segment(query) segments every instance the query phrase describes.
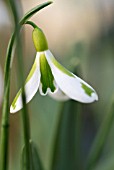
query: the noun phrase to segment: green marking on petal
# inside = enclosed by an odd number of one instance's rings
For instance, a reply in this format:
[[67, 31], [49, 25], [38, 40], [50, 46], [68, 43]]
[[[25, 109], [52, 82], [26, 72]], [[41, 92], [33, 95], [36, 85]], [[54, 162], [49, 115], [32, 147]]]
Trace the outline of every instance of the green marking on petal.
[[51, 59], [54, 65], [61, 71], [67, 75], [71, 77], [75, 77], [73, 74], [64, 67], [52, 56], [51, 55]]
[[82, 87], [87, 95], [90, 96], [91, 96], [92, 93], [94, 93], [94, 90], [90, 88], [86, 85], [84, 83], [80, 83], [82, 84]]
[[40, 57], [40, 68], [41, 76], [42, 90], [45, 95], [46, 92], [48, 87], [49, 88], [50, 88], [53, 93], [55, 91], [55, 87], [53, 81], [54, 83], [54, 77], [53, 77], [51, 69], [46, 59], [45, 54], [41, 54]]
[[29, 74], [25, 82], [26, 83], [30, 80], [34, 73], [36, 69], [37, 65], [36, 61], [35, 61]]
[[12, 103], [12, 106], [14, 110], [16, 107], [16, 103], [18, 99], [18, 98], [21, 94], [22, 93], [22, 89], [20, 89], [17, 94]]

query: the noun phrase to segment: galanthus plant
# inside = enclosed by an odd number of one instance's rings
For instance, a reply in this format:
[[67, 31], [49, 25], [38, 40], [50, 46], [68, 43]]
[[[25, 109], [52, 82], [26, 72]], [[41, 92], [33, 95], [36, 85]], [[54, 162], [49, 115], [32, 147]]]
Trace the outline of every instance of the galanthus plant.
[[[3, 98], [1, 124], [0, 143], [0, 170], [7, 170], [8, 168], [8, 155], [9, 132], [9, 128], [10, 120], [9, 116], [10, 109], [9, 105], [10, 91], [10, 79], [13, 57], [13, 52], [15, 48], [15, 44], [18, 45], [18, 49], [16, 50], [17, 54], [18, 64], [17, 64], [19, 69], [21, 66], [22, 73], [21, 71], [21, 75], [19, 80], [21, 83], [23, 79], [22, 76], [23, 78], [22, 72], [23, 74], [23, 62], [22, 58], [23, 58], [22, 54], [23, 54], [21, 46], [21, 42], [20, 31], [22, 27], [26, 22], [29, 19], [38, 12], [52, 3], [52, 1], [48, 1], [38, 5], [31, 9], [20, 19], [19, 16], [19, 6], [15, 0], [9, 0], [9, 2], [7, 3], [9, 10], [12, 14], [13, 18], [14, 29], [11, 36], [7, 47], [5, 63], [4, 70], [4, 91]], [[29, 122], [29, 118], [26, 107], [25, 102], [25, 94], [23, 89], [22, 92], [22, 101], [24, 108], [22, 111], [23, 131], [22, 130], [23, 134], [25, 150], [24, 148], [23, 151], [25, 160], [22, 159], [22, 165], [23, 169], [30, 170], [32, 165], [34, 164], [32, 160], [31, 159], [33, 153], [32, 153], [31, 149], [32, 145], [30, 142], [31, 139]], [[20, 5], [21, 7], [21, 4], [22, 3], [18, 2]], [[2, 82], [1, 80], [0, 84]], [[1, 96], [1, 91], [0, 94]]]
[[[27, 103], [31, 100], [38, 90], [39, 89], [41, 95], [45, 95], [49, 94], [52, 97], [57, 100], [63, 101], [66, 100], [71, 99], [84, 103], [89, 103], [93, 102], [98, 99], [98, 97], [94, 89], [88, 84], [83, 80], [72, 73], [65, 68], [56, 60], [51, 52], [50, 52], [46, 38], [42, 30], [38, 27], [37, 27], [33, 22], [29, 21], [26, 23], [32, 25], [34, 29], [32, 35], [34, 44], [36, 51], [37, 51], [35, 60], [31, 70], [27, 78], [25, 83], [26, 103]], [[14, 113], [18, 111], [23, 108], [22, 101], [22, 89], [20, 89], [11, 105], [10, 110], [11, 113]]]
[[[42, 9], [53, 3], [52, 1], [48, 1], [38, 5], [31, 9], [20, 19], [20, 9], [22, 9], [20, 1], [10, 0], [6, 2], [10, 15], [12, 14], [13, 23], [11, 23], [14, 29], [8, 44], [6, 53], [4, 69], [4, 76], [3, 75], [0, 68], [0, 99], [2, 102], [2, 107], [0, 141], [0, 170], [8, 170], [10, 164], [12, 170], [13, 166], [9, 163], [9, 159], [15, 162], [15, 160], [8, 157], [12, 154], [14, 158], [14, 154], [11, 150], [11, 154], [9, 152], [9, 136], [10, 122], [10, 116], [9, 112], [14, 113], [22, 109], [21, 115], [22, 119], [22, 123], [15, 125], [19, 126], [22, 124], [22, 128], [19, 128], [21, 131], [19, 138], [22, 136], [23, 140], [23, 145], [21, 155], [21, 161], [17, 159], [16, 164], [17, 168], [22, 167], [19, 169], [30, 170], [36, 170], [38, 169], [43, 170], [45, 167], [50, 170], [61, 169], [70, 170], [79, 169], [94, 169], [94, 167], [98, 167], [97, 162], [99, 163], [99, 159], [102, 159], [102, 152], [105, 145], [112, 125], [114, 120], [114, 101], [112, 101], [112, 107], [110, 111], [106, 116], [103, 121], [99, 129], [97, 134], [93, 134], [96, 136], [94, 140], [91, 148], [87, 147], [89, 151], [85, 160], [81, 159], [85, 156], [79, 154], [84, 150], [83, 143], [85, 146], [83, 134], [85, 135], [83, 128], [85, 124], [85, 121], [83, 121], [83, 110], [79, 104], [72, 101], [63, 104], [59, 114], [56, 115], [56, 126], [50, 125], [48, 130], [50, 131], [52, 126], [53, 133], [54, 132], [50, 139], [53, 138], [50, 147], [51, 151], [48, 155], [48, 163], [46, 166], [44, 160], [40, 159], [40, 150], [42, 153], [42, 147], [38, 152], [36, 145], [31, 137], [31, 130], [30, 126], [31, 120], [28, 113], [29, 111], [26, 104], [32, 99], [38, 90], [42, 96], [48, 95], [57, 100], [64, 101], [71, 99], [83, 103], [91, 103], [99, 99], [98, 98], [97, 94], [93, 88], [87, 83], [83, 80], [72, 73], [62, 66], [55, 58], [48, 48], [48, 44], [45, 36], [42, 30], [32, 22], [28, 20], [33, 16]], [[34, 63], [30, 72], [24, 84], [23, 79], [23, 69], [24, 65], [23, 60], [23, 49], [22, 47], [24, 42], [21, 38], [20, 34], [22, 27], [26, 24], [33, 26], [33, 40], [36, 51], [36, 57]], [[15, 49], [15, 44], [17, 48], [16, 47], [17, 68], [17, 73], [18, 81], [22, 84], [21, 88], [14, 99], [10, 108], [9, 104], [10, 98], [10, 89], [12, 89], [10, 86], [12, 69], [13, 53]], [[38, 134], [38, 128], [43, 128], [42, 132], [45, 130], [45, 126], [39, 124], [37, 128], [34, 125], [34, 132]], [[40, 137], [46, 133], [40, 133], [37, 139], [39, 140]], [[48, 124], [53, 120], [49, 118], [47, 120]], [[17, 160], [21, 164], [17, 166]], [[49, 137], [49, 133], [45, 136]], [[90, 137], [90, 133], [86, 137]], [[41, 147], [45, 145], [45, 141], [44, 143]], [[5, 34], [7, 29], [5, 28]], [[4, 77], [4, 84], [3, 81], [3, 76]], [[45, 138], [44, 136], [41, 140]]]

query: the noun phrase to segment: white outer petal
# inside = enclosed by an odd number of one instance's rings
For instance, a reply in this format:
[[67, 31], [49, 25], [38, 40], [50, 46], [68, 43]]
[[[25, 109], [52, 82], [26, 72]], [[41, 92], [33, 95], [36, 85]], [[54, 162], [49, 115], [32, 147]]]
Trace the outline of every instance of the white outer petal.
[[98, 97], [95, 91], [93, 92], [91, 96], [87, 95], [82, 87], [81, 83], [83, 83], [87, 86], [93, 90], [94, 90], [93, 88], [84, 81], [78, 77], [73, 74], [74, 77], [72, 77], [66, 74], [57, 67], [53, 62], [53, 58], [54, 58], [52, 54], [48, 49], [46, 52], [45, 50], [45, 54], [48, 62], [50, 66], [54, 77], [57, 84], [62, 91], [69, 97], [70, 97], [70, 98], [83, 103], [90, 103], [96, 100], [98, 100]]
[[1, 67], [0, 69], [0, 105], [1, 105], [3, 94], [3, 77]]
[[[36, 93], [38, 89], [40, 82], [40, 74], [39, 59], [40, 53], [37, 53], [35, 61], [36, 63], [36, 67], [34, 71], [32, 77], [31, 75], [30, 81], [29, 79], [25, 85], [26, 102], [27, 103], [31, 100]], [[10, 113], [14, 113], [20, 110], [20, 108], [21, 110], [23, 106], [22, 103], [22, 95], [21, 92], [17, 99], [15, 105], [17, 107], [13, 108], [12, 104], [10, 108]]]

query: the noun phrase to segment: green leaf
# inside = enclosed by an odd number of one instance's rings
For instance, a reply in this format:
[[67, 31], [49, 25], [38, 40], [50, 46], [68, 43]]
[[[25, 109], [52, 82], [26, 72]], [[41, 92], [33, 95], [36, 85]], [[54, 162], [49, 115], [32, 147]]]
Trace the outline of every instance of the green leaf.
[[[27, 165], [25, 164], [28, 164], [27, 160], [26, 159], [26, 149], [25, 144], [22, 149], [21, 160], [21, 170], [26, 170]], [[30, 153], [29, 151], [30, 155], [29, 154], [30, 158], [29, 161], [30, 159], [29, 165], [30, 169], [31, 170], [35, 170], [33, 168], [32, 155], [32, 151], [31, 142], [29, 142], [29, 149]]]
[[108, 156], [99, 163], [94, 169], [95, 170], [113, 170], [114, 168], [114, 155], [110, 155], [112, 156]]
[[[21, 160], [21, 169], [19, 170], [26, 170], [26, 159], [25, 154], [26, 156], [25, 149], [25, 144], [22, 149]], [[30, 169], [32, 170], [32, 168]]]
[[80, 156], [80, 127], [81, 119], [80, 108], [80, 104], [72, 100], [67, 102], [63, 105], [62, 111], [60, 113], [59, 122], [58, 120], [58, 125], [55, 138], [54, 140], [52, 157], [52, 161], [51, 170], [70, 170], [81, 169]]
[[108, 136], [110, 129], [114, 120], [114, 101], [112, 104], [111, 110], [105, 117], [97, 134], [91, 149], [89, 155], [88, 159], [87, 160], [86, 170], [92, 170], [96, 164], [98, 160], [102, 153], [103, 148], [106, 142], [106, 140]]
[[[39, 156], [38, 151], [35, 145], [31, 140], [30, 142], [30, 146], [31, 156], [31, 160], [30, 158], [31, 164], [30, 162], [31, 166], [31, 170], [44, 170], [42, 163]], [[26, 166], [25, 163], [26, 165], [25, 154], [25, 145], [22, 150], [21, 163], [21, 170], [25, 170]]]
[[48, 2], [43, 3], [35, 7], [25, 14], [23, 18], [20, 20], [19, 24], [22, 25], [35, 14], [39, 11], [52, 3], [52, 1], [48, 1]]
[[32, 154], [33, 168], [35, 170], [44, 170], [41, 160], [39, 156], [38, 151], [35, 144], [32, 142], [31, 144]]

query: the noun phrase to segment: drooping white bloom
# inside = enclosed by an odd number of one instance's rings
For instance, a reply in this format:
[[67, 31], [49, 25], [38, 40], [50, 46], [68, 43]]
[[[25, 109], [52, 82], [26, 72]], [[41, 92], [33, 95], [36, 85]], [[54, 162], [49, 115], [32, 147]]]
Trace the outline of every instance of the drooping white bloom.
[[2, 102], [3, 92], [3, 77], [1, 67], [0, 70], [0, 106]]
[[[84, 81], [63, 67], [54, 57], [48, 48], [47, 42], [45, 37], [43, 33], [39, 28], [35, 28], [33, 32], [33, 39], [35, 47], [37, 51], [35, 61], [25, 83], [26, 103], [27, 103], [31, 100], [38, 90], [39, 89], [40, 94], [43, 95], [49, 95], [55, 99], [57, 100], [64, 101], [70, 99], [71, 99], [84, 103], [89, 103], [93, 102], [98, 99], [98, 97], [94, 89]], [[20, 89], [15, 98], [11, 106], [10, 111], [12, 113], [14, 113], [18, 111], [23, 107], [22, 102], [22, 90]]]

